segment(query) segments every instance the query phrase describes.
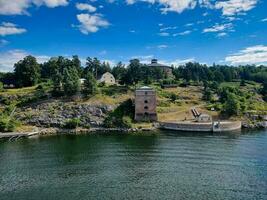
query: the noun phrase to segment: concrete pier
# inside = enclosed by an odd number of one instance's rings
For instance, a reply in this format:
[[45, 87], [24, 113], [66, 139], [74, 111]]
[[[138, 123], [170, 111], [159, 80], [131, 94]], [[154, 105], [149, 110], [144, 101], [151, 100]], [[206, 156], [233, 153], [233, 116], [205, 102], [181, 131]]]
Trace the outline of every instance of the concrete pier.
[[196, 122], [186, 121], [182, 121], [180, 122], [159, 122], [159, 128], [164, 129], [181, 131], [196, 132], [228, 132], [232, 131], [241, 130], [241, 122], [239, 121], [223, 121], [203, 122]]

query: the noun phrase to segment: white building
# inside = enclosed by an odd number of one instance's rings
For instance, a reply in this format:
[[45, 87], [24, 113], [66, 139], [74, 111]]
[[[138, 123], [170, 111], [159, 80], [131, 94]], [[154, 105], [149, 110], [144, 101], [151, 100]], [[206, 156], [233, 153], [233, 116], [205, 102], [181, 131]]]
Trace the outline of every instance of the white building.
[[105, 72], [107, 73], [102, 74], [98, 80], [98, 82], [107, 84], [111, 85], [116, 84], [116, 81], [114, 77], [110, 72]]

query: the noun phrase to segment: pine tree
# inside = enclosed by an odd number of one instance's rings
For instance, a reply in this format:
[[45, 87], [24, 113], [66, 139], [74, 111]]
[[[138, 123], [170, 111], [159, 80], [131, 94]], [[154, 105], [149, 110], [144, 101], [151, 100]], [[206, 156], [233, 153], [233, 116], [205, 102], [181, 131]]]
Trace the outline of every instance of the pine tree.
[[63, 84], [64, 94], [68, 96], [74, 95], [78, 93], [80, 90], [80, 81], [77, 70], [76, 71], [75, 67], [67, 67], [69, 68], [65, 68], [63, 72]]
[[84, 83], [83, 92], [86, 96], [95, 95], [97, 92], [97, 84], [96, 80], [91, 72], [88, 72], [86, 76], [86, 79]]

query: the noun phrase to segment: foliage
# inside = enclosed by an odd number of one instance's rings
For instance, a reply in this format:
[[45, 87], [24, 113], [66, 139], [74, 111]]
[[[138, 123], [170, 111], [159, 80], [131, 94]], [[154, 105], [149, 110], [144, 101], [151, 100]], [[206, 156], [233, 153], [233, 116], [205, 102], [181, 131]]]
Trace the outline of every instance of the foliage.
[[1, 83], [0, 81], [0, 92], [2, 92], [4, 88], [2, 81]]
[[70, 129], [74, 129], [80, 126], [81, 123], [79, 119], [77, 118], [72, 118], [74, 119], [70, 119], [65, 122], [64, 127], [65, 128]]
[[225, 113], [231, 116], [232, 115], [238, 115], [241, 109], [240, 107], [240, 103], [235, 95], [236, 94], [231, 93], [229, 94], [228, 95], [224, 105], [223, 109]]
[[64, 94], [68, 96], [74, 95], [78, 93], [80, 90], [80, 81], [79, 76], [77, 70], [73, 67], [68, 67], [70, 68], [65, 68], [63, 74], [63, 84]]
[[15, 119], [14, 115], [15, 107], [14, 105], [10, 105], [9, 107], [8, 105], [0, 115], [0, 132], [10, 132], [15, 131], [16, 127], [17, 127], [21, 124]]
[[88, 74], [86, 73], [91, 72], [95, 78], [96, 79], [101, 75], [105, 73], [106, 72], [111, 72], [111, 68], [108, 62], [104, 62], [102, 63], [95, 57], [96, 58], [92, 58], [88, 57], [86, 62], [86, 66], [84, 72], [84, 74]]
[[83, 93], [87, 96], [91, 95], [95, 95], [97, 92], [97, 84], [96, 80], [91, 72], [88, 72], [86, 78], [84, 79], [86, 79], [83, 86]]
[[134, 107], [133, 103], [131, 99], [128, 99], [118, 106], [113, 112], [109, 113], [109, 114], [104, 121], [104, 126], [110, 128], [119, 127], [126, 128], [130, 128], [134, 117]]
[[37, 84], [40, 78], [40, 66], [37, 62], [36, 58], [32, 56], [26, 56], [24, 59], [19, 61], [20, 62], [15, 63], [14, 68], [16, 82], [16, 86], [19, 87], [23, 87], [32, 86]]

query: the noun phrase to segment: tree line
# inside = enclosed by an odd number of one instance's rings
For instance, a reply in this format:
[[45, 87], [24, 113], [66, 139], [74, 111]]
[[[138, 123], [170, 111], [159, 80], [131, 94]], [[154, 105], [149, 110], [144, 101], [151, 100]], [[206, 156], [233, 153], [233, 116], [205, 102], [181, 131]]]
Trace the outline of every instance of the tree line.
[[59, 94], [63, 92], [67, 95], [71, 95], [81, 90], [80, 77], [85, 79], [84, 93], [89, 94], [94, 93], [96, 82], [100, 75], [106, 72], [111, 72], [119, 83], [123, 85], [133, 85], [142, 82], [146, 84], [150, 84], [154, 81], [163, 80], [166, 82], [172, 82], [167, 80], [184, 80], [184, 82], [188, 82], [192, 81], [197, 82], [213, 81], [219, 83], [224, 81], [229, 82], [237, 79], [242, 80], [250, 80], [262, 83], [267, 82], [267, 66], [261, 66], [249, 65], [236, 67], [225, 65], [215, 65], [209, 66], [195, 62], [190, 62], [173, 68], [173, 77], [168, 77], [162, 69], [150, 67], [145, 64], [143, 64], [137, 59], [130, 60], [130, 63], [126, 66], [120, 62], [113, 66], [112, 68], [108, 62], [101, 62], [98, 58], [87, 57], [85, 66], [82, 66], [81, 62], [78, 56], [74, 56], [71, 58], [66, 58], [61, 56], [52, 58], [43, 64], [38, 63], [35, 57], [31, 56], [28, 56], [14, 64], [14, 72], [4, 73], [0, 73], [0, 81], [5, 85], [13, 84], [17, 87], [24, 87], [36, 85], [36, 84], [47, 80], [51, 80], [53, 84], [53, 91]]

